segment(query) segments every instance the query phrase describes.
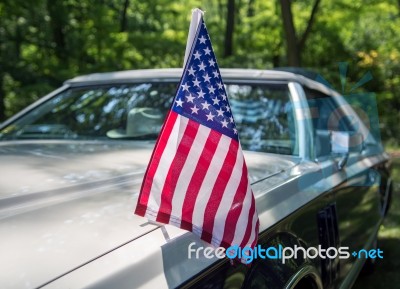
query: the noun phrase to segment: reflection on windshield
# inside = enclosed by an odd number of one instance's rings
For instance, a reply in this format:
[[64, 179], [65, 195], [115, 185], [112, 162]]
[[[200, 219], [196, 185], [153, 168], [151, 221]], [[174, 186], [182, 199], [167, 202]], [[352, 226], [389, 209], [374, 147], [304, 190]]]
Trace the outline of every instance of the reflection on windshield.
[[[96, 140], [107, 139], [152, 140], [156, 139], [176, 91], [177, 83], [141, 83], [133, 84], [82, 87], [68, 89], [32, 110], [24, 116], [0, 131], [0, 139], [79, 139]], [[296, 137], [292, 107], [287, 84], [269, 83], [267, 84], [230, 84], [226, 85], [233, 113], [239, 132], [241, 143], [244, 149], [285, 154], [296, 154], [295, 150]]]

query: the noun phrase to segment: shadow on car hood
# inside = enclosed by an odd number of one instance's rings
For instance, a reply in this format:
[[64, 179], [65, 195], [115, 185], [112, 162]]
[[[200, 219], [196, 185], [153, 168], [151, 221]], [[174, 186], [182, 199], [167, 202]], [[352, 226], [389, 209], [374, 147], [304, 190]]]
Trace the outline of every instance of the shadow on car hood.
[[[7, 263], [7, 267], [0, 270], [0, 279], [4, 288], [34, 288], [123, 244], [154, 230], [154, 226], [142, 226], [147, 220], [133, 214], [142, 179], [155, 142], [118, 141], [90, 142], [64, 141], [16, 141], [0, 143], [0, 232], [1, 237], [0, 255]], [[278, 174], [296, 165], [296, 160], [284, 157], [255, 153], [246, 153], [245, 156], [252, 182]]]

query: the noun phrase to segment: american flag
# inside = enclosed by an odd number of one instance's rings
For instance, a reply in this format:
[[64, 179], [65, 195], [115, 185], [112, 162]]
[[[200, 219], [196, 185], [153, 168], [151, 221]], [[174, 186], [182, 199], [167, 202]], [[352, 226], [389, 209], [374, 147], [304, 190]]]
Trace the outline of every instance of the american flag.
[[144, 179], [135, 213], [157, 222], [173, 225], [191, 231], [205, 241], [217, 247], [221, 246], [227, 248], [232, 245], [253, 247], [257, 244], [259, 222], [252, 190], [249, 182], [247, 169], [238, 137], [238, 132], [231, 111], [226, 92], [203, 18], [201, 17], [177, 92], [157, 142]]

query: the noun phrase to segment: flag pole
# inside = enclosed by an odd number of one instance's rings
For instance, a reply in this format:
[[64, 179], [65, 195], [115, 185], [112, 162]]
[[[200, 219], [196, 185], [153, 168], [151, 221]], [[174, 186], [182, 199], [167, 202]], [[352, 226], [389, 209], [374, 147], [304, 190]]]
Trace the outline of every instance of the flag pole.
[[201, 19], [204, 14], [204, 12], [198, 8], [196, 8], [192, 10], [192, 15], [187, 41], [185, 54], [183, 68], [185, 68], [188, 56], [190, 52], [196, 33], [199, 24]]
[[[192, 46], [194, 41], [195, 36], [201, 19], [204, 14], [204, 13], [201, 9], [195, 8], [196, 9], [192, 9], [192, 15], [187, 41], [183, 67], [184, 69]], [[148, 225], [149, 224], [153, 225], [158, 226], [160, 227], [163, 233], [165, 240], [168, 242], [170, 239], [169, 235], [166, 229], [164, 224], [157, 222], [153, 220], [148, 220], [147, 222], [141, 225], [142, 226]]]

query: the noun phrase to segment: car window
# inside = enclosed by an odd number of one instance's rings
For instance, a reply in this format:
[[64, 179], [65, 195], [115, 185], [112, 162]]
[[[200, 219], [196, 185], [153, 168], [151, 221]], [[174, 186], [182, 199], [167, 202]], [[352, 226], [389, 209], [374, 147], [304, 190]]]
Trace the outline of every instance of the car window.
[[333, 131], [348, 132], [352, 131], [351, 125], [349, 120], [331, 96], [325, 94], [319, 91], [306, 88], [304, 88], [311, 114], [315, 144], [316, 156], [326, 156], [331, 154], [330, 132]]
[[313, 125], [316, 130], [346, 131], [350, 131], [350, 124], [347, 118], [338, 106], [332, 97], [323, 93], [319, 91], [305, 88], [308, 103], [311, 112]]
[[[119, 85], [73, 88], [66, 90], [30, 112], [8, 128], [2, 131], [4, 138], [30, 139], [107, 139], [110, 132], [117, 138], [127, 136], [124, 132], [127, 126], [129, 112], [133, 109], [146, 107], [158, 109], [159, 113], [164, 113], [170, 105], [176, 86], [170, 83], [143, 83], [131, 85]], [[163, 116], [158, 118], [161, 127]], [[152, 132], [158, 133], [158, 129]]]
[[37, 107], [8, 128], [2, 131], [5, 137], [11, 137], [21, 139], [107, 139], [107, 133], [111, 131], [120, 132], [119, 136], [127, 135], [122, 132], [126, 129], [128, 114], [133, 108], [140, 107], [158, 107], [161, 112], [165, 112], [169, 106], [176, 86], [173, 84], [162, 84], [142, 83], [133, 85], [122, 85], [86, 87], [68, 89], [40, 106]]
[[294, 149], [296, 138], [293, 109], [287, 84], [246, 85], [240, 84], [232, 84], [227, 86], [227, 92], [229, 96], [236, 123], [239, 128], [239, 134], [242, 146], [248, 150], [268, 152], [291, 155], [294, 154]]
[[[70, 88], [38, 106], [16, 121], [0, 131], [0, 139], [86, 139], [90, 140], [111, 139], [148, 139], [155, 140], [160, 130], [166, 114], [170, 106], [176, 91], [177, 84], [164, 82], [150, 82], [145, 83], [93, 86]], [[287, 84], [270, 83], [266, 84], [237, 84], [231, 83], [226, 85], [234, 117], [239, 131], [242, 147], [247, 150], [287, 154], [293, 154], [296, 138], [293, 112]]]

